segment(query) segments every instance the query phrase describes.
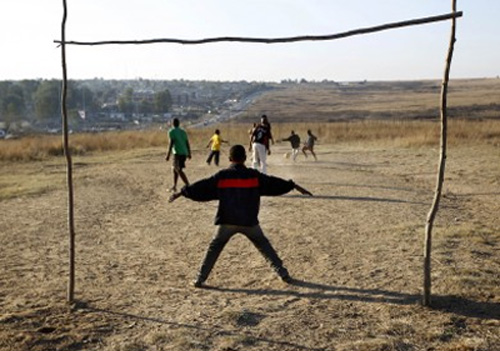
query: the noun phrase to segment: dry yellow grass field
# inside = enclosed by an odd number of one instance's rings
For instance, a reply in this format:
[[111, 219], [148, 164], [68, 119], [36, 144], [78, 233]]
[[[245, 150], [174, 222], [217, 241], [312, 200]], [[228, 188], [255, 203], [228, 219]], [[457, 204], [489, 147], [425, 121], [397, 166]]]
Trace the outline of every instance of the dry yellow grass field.
[[[354, 83], [347, 85], [334, 85], [300, 84], [284, 89], [278, 89], [264, 95], [250, 106], [249, 110], [243, 113], [239, 119], [249, 123], [254, 122], [259, 113], [268, 113], [273, 121], [300, 122], [310, 122], [326, 121], [331, 122], [373, 119], [407, 120], [416, 119], [439, 119], [439, 110], [441, 87], [441, 81], [422, 81], [404, 82], [378, 82]], [[484, 118], [498, 118], [500, 110], [500, 79], [470, 79], [468, 80], [454, 80], [450, 82], [448, 96], [449, 118], [479, 119]]]
[[[129, 351], [156, 350], [199, 350], [416, 351], [500, 351], [500, 137], [498, 120], [450, 122], [450, 140], [443, 196], [435, 225], [432, 267], [433, 291], [432, 308], [424, 308], [419, 304], [422, 284], [424, 222], [433, 197], [438, 156], [439, 121], [362, 121], [354, 123], [272, 123], [276, 139], [287, 136], [292, 127], [302, 135], [310, 127], [319, 137], [318, 162], [300, 155], [296, 163], [282, 156], [290, 149], [288, 143], [275, 143], [269, 161], [270, 174], [293, 179], [314, 193], [312, 199], [295, 193], [262, 199], [260, 223], [297, 282], [290, 286], [281, 282], [251, 244], [239, 235], [229, 242], [208, 281], [209, 289], [194, 289], [191, 284], [214, 230], [213, 221], [216, 202], [198, 203], [181, 198], [171, 205], [167, 201], [172, 180], [170, 165], [164, 159], [166, 144], [165, 133], [153, 132], [99, 136], [85, 145], [86, 136], [74, 136], [74, 164], [76, 223], [76, 305], [70, 308], [65, 304], [68, 252], [64, 158], [41, 153], [36, 157], [5, 158], [1, 163], [0, 184], [1, 239], [0, 272], [0, 351], [84, 350]], [[210, 175], [217, 170], [205, 164], [207, 142], [212, 130], [189, 130], [195, 152], [186, 169], [191, 182]], [[222, 134], [234, 143], [247, 143], [247, 122], [223, 125]], [[224, 145], [222, 167], [227, 165], [227, 149]], [[130, 142], [109, 146], [122, 137]]]
[[[356, 142], [360, 143], [376, 141], [389, 146], [400, 147], [435, 145], [439, 138], [440, 126], [437, 121], [403, 121], [368, 120], [364, 121], [327, 123], [325, 122], [273, 123], [273, 133], [276, 139], [286, 138], [293, 129], [305, 140], [307, 129], [311, 129], [321, 139], [322, 143], [328, 144], [342, 142]], [[78, 134], [70, 136], [70, 150], [72, 155], [82, 155], [105, 152], [116, 150], [129, 150], [165, 146], [166, 142], [166, 131], [158, 130], [112, 132], [96, 134]], [[33, 136], [19, 139], [0, 141], [0, 161], [22, 162], [44, 160], [63, 155], [62, 141], [60, 137], [52, 136]], [[497, 143], [500, 132], [500, 120], [451, 120], [449, 124], [448, 135], [450, 145], [486, 143]], [[228, 123], [204, 129], [188, 129], [191, 142], [196, 146], [202, 146], [206, 144], [216, 127], [221, 130], [223, 138], [232, 141], [236, 141], [247, 144], [249, 126], [241, 123]]]

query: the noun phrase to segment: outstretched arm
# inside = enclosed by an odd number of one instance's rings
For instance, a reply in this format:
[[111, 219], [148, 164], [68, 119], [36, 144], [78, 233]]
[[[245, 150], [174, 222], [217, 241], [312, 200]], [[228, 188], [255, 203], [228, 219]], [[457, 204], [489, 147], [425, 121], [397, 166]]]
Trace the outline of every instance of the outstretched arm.
[[169, 146], [165, 159], [167, 160], [165, 161], [169, 161], [173, 146], [173, 142], [171, 139]]
[[304, 195], [313, 196], [313, 194], [309, 191], [306, 189], [302, 187], [297, 184], [295, 184], [294, 187], [294, 189], [298, 191], [302, 194]]
[[187, 158], [190, 159], [191, 159], [191, 150], [189, 140], [186, 140], [186, 142], [188, 153]]
[[259, 174], [259, 191], [261, 196], [279, 196], [287, 193], [295, 189], [302, 194], [312, 196], [312, 193], [302, 187], [298, 185], [292, 180], [287, 180], [277, 177], [260, 173]]
[[182, 196], [191, 200], [196, 201], [202, 202], [214, 200], [218, 200], [217, 185], [217, 179], [215, 175], [211, 177], [199, 180], [189, 185], [184, 186], [180, 191], [174, 193], [169, 197], [168, 201], [172, 202], [176, 200]]

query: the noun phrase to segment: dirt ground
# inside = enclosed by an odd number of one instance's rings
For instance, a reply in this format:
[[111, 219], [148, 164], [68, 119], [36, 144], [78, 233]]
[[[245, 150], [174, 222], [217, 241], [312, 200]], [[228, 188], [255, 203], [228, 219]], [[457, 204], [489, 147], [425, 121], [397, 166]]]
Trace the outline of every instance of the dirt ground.
[[[243, 236], [234, 237], [223, 252], [208, 281], [209, 289], [195, 289], [191, 285], [215, 228], [213, 224], [216, 202], [198, 203], [182, 198], [170, 205], [167, 200], [172, 177], [162, 149], [155, 149], [100, 156], [88, 156], [75, 159], [76, 244], [76, 304], [70, 307], [65, 303], [68, 272], [67, 194], [63, 185], [35, 194], [0, 200], [1, 225], [0, 286], [0, 351], [79, 350], [139, 351], [144, 350], [333, 350], [339, 351], [500, 350], [500, 147], [494, 146], [449, 148], [444, 193], [434, 228], [432, 308], [421, 307], [424, 225], [434, 195], [437, 148], [405, 149], [372, 145], [317, 145], [319, 161], [300, 156], [296, 163], [284, 157], [288, 145], [278, 144], [269, 160], [269, 174], [293, 179], [316, 195], [311, 199], [294, 192], [280, 197], [262, 198], [260, 219], [262, 227], [297, 282], [290, 286], [280, 281], [254, 247]], [[65, 168], [63, 159], [25, 165], [2, 165], [2, 173], [55, 177], [64, 185]], [[205, 149], [196, 151], [186, 170], [192, 182], [217, 170], [204, 164]]]

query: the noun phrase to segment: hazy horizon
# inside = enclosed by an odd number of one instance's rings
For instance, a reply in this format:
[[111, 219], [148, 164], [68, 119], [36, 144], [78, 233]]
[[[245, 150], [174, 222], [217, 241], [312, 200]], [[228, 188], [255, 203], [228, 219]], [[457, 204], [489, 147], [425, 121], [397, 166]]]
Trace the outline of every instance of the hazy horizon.
[[[284, 78], [278, 81], [250, 80], [218, 80], [196, 79], [190, 79], [176, 78], [170, 79], [137, 77], [133, 78], [105, 78], [101, 77], [85, 78], [76, 78], [68, 77], [69, 80], [78, 81], [96, 80], [133, 81], [140, 80], [163, 81], [175, 81], [198, 82], [227, 83], [234, 83], [241, 82], [271, 84], [280, 84], [284, 81], [290, 80], [288, 78]], [[385, 80], [381, 79], [377, 80], [329, 80], [325, 79], [321, 80], [307, 80], [306, 78], [307, 83], [315, 83], [320, 84], [324, 81], [339, 83], [357, 83], [361, 82], [374, 83], [387, 83], [408, 82], [431, 81], [439, 82], [442, 80], [439, 76], [433, 79], [395, 79]], [[475, 80], [481, 80], [500, 79], [500, 75], [495, 77], [472, 77], [450, 78], [450, 81]], [[0, 81], [11, 81], [13, 82], [27, 80], [62, 80], [62, 77], [46, 78], [37, 77], [35, 78], [9, 79], [0, 79]], [[290, 79], [291, 81], [295, 81], [299, 84], [301, 79]]]

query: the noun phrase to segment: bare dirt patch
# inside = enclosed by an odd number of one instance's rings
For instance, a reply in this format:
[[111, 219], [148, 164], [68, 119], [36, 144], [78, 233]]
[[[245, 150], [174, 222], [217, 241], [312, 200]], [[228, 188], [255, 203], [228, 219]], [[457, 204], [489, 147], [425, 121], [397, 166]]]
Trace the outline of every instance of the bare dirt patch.
[[[171, 177], [169, 165], [163, 161], [164, 150], [156, 149], [94, 157], [79, 157], [75, 164], [76, 227], [77, 231], [76, 293], [77, 305], [70, 307], [65, 304], [67, 277], [67, 226], [63, 163], [2, 164], [2, 175], [19, 173], [19, 179], [52, 175], [55, 186], [0, 200], [2, 218], [0, 267], [0, 350], [107, 350], [118, 351], [153, 350], [442, 350], [500, 350], [500, 149], [494, 146], [460, 147], [449, 150], [444, 194], [436, 223], [433, 253], [433, 308], [420, 307], [424, 223], [433, 195], [438, 152], [437, 148], [403, 149], [351, 144], [318, 145], [318, 162], [300, 156], [296, 163], [281, 156], [289, 149], [279, 143], [270, 159], [269, 173], [294, 180], [317, 195], [308, 199], [296, 193], [262, 200], [261, 225], [297, 281], [292, 285], [282, 284], [256, 250], [242, 237], [235, 237], [224, 250], [208, 282], [208, 290], [190, 287], [214, 230], [213, 217], [217, 203], [196, 203], [182, 198], [170, 205], [167, 201]], [[192, 182], [216, 171], [204, 164], [205, 151], [196, 151], [186, 170]]]

